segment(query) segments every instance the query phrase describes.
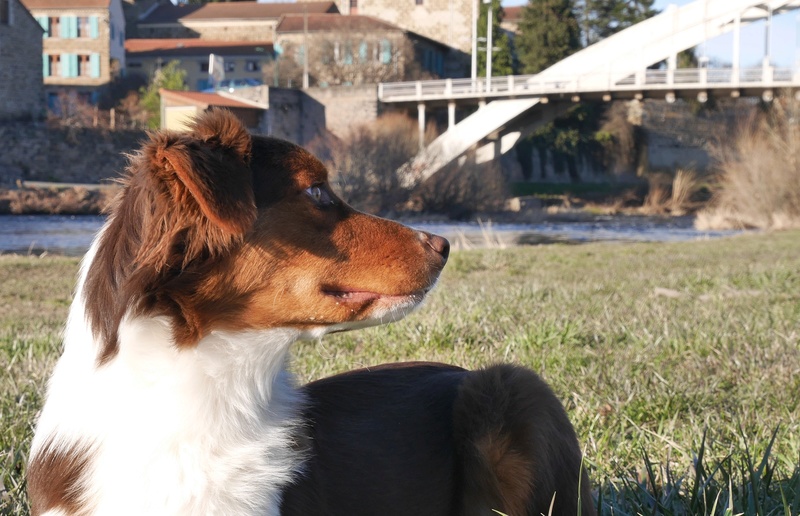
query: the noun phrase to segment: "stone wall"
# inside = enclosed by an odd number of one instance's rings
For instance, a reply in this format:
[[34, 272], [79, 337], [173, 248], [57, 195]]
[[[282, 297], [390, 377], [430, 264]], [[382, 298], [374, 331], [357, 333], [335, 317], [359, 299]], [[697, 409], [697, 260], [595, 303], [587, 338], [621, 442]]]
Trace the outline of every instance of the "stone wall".
[[664, 101], [649, 100], [643, 103], [641, 124], [646, 136], [646, 152], [648, 169], [652, 171], [671, 171], [681, 168], [703, 171], [714, 166], [713, 148], [721, 138], [733, 133], [739, 119], [747, 118], [756, 108], [755, 104], [746, 98], [737, 100], [719, 101], [716, 106], [708, 106], [704, 110], [695, 104], [680, 100], [671, 104]]
[[377, 97], [377, 84], [351, 87], [311, 88], [304, 90], [309, 97], [324, 107], [325, 124], [328, 130], [338, 137], [345, 137], [352, 127], [373, 121], [380, 115]]
[[468, 54], [471, 49], [472, 5], [471, 0], [426, 0], [420, 3], [408, 1], [386, 0], [374, 0], [358, 2], [358, 8], [351, 8], [351, 0], [335, 0], [339, 11], [344, 14], [369, 15], [392, 23], [402, 28], [422, 35]]
[[0, 155], [0, 185], [7, 186], [19, 180], [46, 181], [73, 183], [95, 183], [117, 177], [123, 172], [127, 164], [127, 159], [124, 154], [137, 150], [146, 133], [139, 131], [111, 131], [69, 128], [51, 128], [41, 123], [0, 123], [0, 139], [3, 143], [3, 149]]
[[[38, 119], [44, 116], [45, 110], [42, 69], [42, 30], [40, 26], [21, 5], [18, 0], [10, 0], [10, 24], [0, 26], [0, 121], [22, 119]], [[3, 145], [7, 149], [5, 141]]]

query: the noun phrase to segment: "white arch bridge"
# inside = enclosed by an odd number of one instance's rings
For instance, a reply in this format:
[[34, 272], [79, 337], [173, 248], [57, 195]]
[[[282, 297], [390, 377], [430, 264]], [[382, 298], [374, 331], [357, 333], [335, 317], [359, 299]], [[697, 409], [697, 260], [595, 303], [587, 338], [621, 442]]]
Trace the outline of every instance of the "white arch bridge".
[[[772, 41], [771, 28], [773, 16], [800, 8], [800, 0], [697, 0], [682, 7], [671, 5], [663, 12], [582, 50], [535, 75], [388, 83], [379, 84], [378, 98], [382, 103], [401, 107], [417, 107], [420, 127], [421, 152], [403, 167], [416, 179], [426, 179], [471, 149], [475, 149], [478, 162], [487, 161], [511, 149], [518, 139], [565, 112], [573, 101], [658, 98], [673, 102], [677, 98], [696, 98], [703, 102], [710, 96], [760, 96], [769, 101], [778, 90], [789, 89], [800, 95], [800, 69], [774, 68], [770, 63]], [[728, 32], [733, 32], [733, 61], [730, 68], [677, 69], [677, 54]], [[740, 67], [741, 41], [741, 26], [765, 19], [765, 56], [759, 68]], [[426, 108], [444, 107], [448, 107], [449, 129], [426, 147], [422, 145]], [[479, 105], [479, 110], [455, 124], [456, 105]], [[667, 69], [647, 69], [665, 60]]]

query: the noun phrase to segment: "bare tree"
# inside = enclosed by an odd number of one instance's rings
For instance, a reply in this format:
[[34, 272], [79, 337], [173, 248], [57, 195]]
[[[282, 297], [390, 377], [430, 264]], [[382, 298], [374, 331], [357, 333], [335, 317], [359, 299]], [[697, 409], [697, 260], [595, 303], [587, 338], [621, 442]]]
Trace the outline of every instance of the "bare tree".
[[302, 84], [302, 75], [304, 71], [304, 59], [308, 59], [309, 84], [318, 86], [335, 85], [354, 85], [403, 80], [410, 80], [431, 77], [420, 68], [414, 43], [402, 33], [394, 34], [377, 34], [373, 32], [328, 32], [309, 35], [305, 46], [302, 39], [286, 39], [282, 42], [283, 52], [274, 63], [265, 68], [265, 82], [282, 86]]

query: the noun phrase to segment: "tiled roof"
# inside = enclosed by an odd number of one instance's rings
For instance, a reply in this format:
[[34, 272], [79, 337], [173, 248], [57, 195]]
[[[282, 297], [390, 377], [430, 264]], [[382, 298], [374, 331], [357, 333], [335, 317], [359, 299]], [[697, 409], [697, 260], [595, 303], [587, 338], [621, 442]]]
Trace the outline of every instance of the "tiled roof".
[[520, 23], [522, 16], [522, 11], [525, 6], [512, 6], [508, 7], [504, 7], [503, 10], [505, 14], [503, 21], [513, 23]]
[[108, 8], [110, 4], [110, 0], [19, 0], [28, 10], [37, 9], [65, 9], [88, 8]]
[[257, 109], [263, 109], [248, 103], [220, 95], [216, 93], [206, 93], [190, 91], [181, 91], [160, 89], [158, 93], [174, 100], [185, 101], [204, 108], [211, 106]]
[[[331, 31], [374, 31], [403, 30], [398, 27], [385, 21], [365, 15], [353, 15], [345, 16], [337, 14], [308, 14], [308, 32]], [[307, 18], [302, 14], [288, 14], [283, 17], [275, 29], [277, 33], [304, 32], [304, 18]]]
[[246, 41], [219, 41], [195, 39], [129, 39], [125, 41], [126, 54], [131, 57], [163, 56], [161, 57], [200, 55], [213, 53], [225, 56], [244, 55], [271, 54], [273, 50], [273, 44], [269, 41], [260, 42]]
[[242, 1], [238, 2], [218, 2], [201, 5], [194, 5], [165, 3], [158, 7], [145, 18], [138, 23], [143, 24], [174, 24], [180, 22], [207, 20], [230, 20], [277, 19], [286, 14], [307, 12], [311, 14], [324, 13], [339, 13], [335, 3], [331, 1], [287, 3], [259, 3], [252, 1]]

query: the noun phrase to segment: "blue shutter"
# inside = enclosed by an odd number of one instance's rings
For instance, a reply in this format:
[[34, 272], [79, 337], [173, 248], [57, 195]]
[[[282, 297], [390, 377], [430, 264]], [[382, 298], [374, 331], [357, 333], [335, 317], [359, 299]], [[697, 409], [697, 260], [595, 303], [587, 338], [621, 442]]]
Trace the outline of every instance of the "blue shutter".
[[77, 76], [77, 56], [78, 55], [74, 54], [65, 53], [61, 55], [61, 61], [62, 77], [68, 78]]
[[50, 75], [50, 56], [47, 54], [42, 54], [43, 76], [44, 77], [49, 77]]
[[49, 18], [46, 16], [37, 16], [36, 19], [44, 31], [43, 36], [43, 38], [47, 38], [49, 35]]
[[[89, 29], [90, 37], [94, 39], [98, 38], [99, 34], [99, 24], [97, 16], [89, 16]], [[111, 36], [113, 39], [113, 31]], [[113, 30], [113, 24], [112, 27]]]
[[350, 42], [346, 42], [344, 51], [345, 53], [344, 60], [344, 64], [345, 64], [349, 65], [353, 63], [353, 57], [352, 46]]
[[[60, 72], [62, 77], [70, 77], [70, 70], [71, 72], [70, 63], [70, 54], [61, 53], [60, 58]], [[62, 23], [62, 28], [65, 27]]]
[[69, 15], [61, 17], [61, 23], [62, 31], [61, 38], [77, 38], [78, 34], [78, 21], [76, 16]]
[[385, 39], [380, 41], [381, 55], [381, 62], [384, 64], [389, 64], [391, 61], [391, 43]]
[[96, 78], [100, 77], [100, 53], [92, 53], [90, 56], [90, 61], [91, 77]]
[[367, 54], [368, 48], [367, 42], [361, 42], [359, 48], [359, 61], [362, 63], [366, 62], [367, 58]]

